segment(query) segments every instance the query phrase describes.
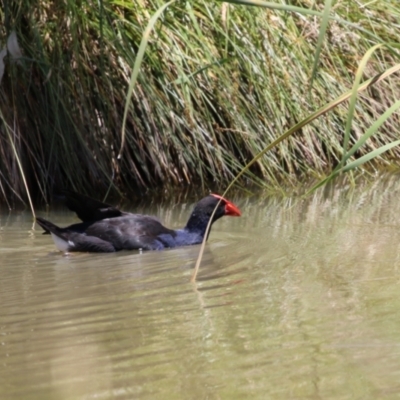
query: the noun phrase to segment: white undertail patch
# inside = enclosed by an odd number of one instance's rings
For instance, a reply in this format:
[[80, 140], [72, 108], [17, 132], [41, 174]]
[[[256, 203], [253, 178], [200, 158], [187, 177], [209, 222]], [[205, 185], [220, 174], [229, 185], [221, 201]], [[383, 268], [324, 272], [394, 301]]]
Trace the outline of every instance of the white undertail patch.
[[58, 250], [64, 252], [68, 252], [70, 248], [75, 246], [74, 242], [73, 242], [69, 240], [67, 241], [63, 239], [52, 233], [51, 234], [52, 238]]

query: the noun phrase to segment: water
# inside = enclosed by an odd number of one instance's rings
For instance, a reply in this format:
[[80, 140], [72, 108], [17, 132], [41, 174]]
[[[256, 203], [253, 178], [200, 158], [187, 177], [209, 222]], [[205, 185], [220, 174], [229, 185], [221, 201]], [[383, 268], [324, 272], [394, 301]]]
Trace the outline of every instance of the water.
[[[235, 196], [231, 199], [243, 210], [242, 218], [223, 218], [214, 225], [205, 253], [197, 285], [188, 283], [200, 246], [158, 252], [102, 254], [75, 254], [65, 256], [56, 251], [50, 236], [42, 235], [39, 227], [33, 230], [30, 212], [0, 212], [0, 399], [278, 399], [400, 399], [400, 178], [393, 176], [370, 183], [359, 184], [357, 188], [335, 187], [317, 193], [306, 200]], [[179, 227], [185, 224], [192, 203], [183, 205], [139, 206], [134, 210], [156, 214], [169, 226]], [[70, 211], [52, 210], [37, 213], [61, 225], [77, 221]]]

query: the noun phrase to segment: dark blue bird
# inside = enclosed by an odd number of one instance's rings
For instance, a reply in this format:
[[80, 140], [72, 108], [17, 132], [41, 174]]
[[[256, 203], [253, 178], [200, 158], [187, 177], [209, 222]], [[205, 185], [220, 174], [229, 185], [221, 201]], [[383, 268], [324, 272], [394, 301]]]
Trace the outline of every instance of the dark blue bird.
[[61, 228], [43, 218], [37, 217], [36, 221], [46, 232], [51, 234], [57, 248], [64, 252], [113, 252], [121, 250], [132, 250], [136, 249], [151, 250], [157, 250], [197, 244], [203, 241], [207, 225], [215, 208], [212, 224], [224, 215], [231, 216], [240, 216], [241, 212], [233, 203], [216, 194], [212, 194], [199, 201], [192, 212], [187, 223], [184, 228], [175, 230], [166, 228], [158, 219], [152, 216], [123, 212], [109, 205], [74, 192], [66, 192], [66, 204], [71, 210], [76, 212], [82, 222]]

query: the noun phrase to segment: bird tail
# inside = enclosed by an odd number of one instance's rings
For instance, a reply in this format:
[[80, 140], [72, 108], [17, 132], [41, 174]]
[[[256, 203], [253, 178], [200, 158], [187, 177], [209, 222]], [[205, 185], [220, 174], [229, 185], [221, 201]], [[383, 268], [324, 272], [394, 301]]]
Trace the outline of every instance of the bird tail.
[[42, 227], [45, 232], [43, 233], [52, 233], [58, 236], [62, 235], [61, 234], [61, 228], [60, 228], [49, 221], [45, 219], [40, 217], [36, 217], [36, 222]]
[[68, 239], [63, 229], [57, 226], [49, 221], [45, 219], [40, 217], [36, 217], [36, 222], [44, 229], [45, 233], [50, 233], [57, 248], [61, 251], [66, 252], [70, 251], [71, 243], [73, 247], [73, 244]]
[[115, 252], [116, 250], [113, 244], [94, 236], [87, 236], [83, 233], [75, 232], [66, 228], [61, 228], [41, 217], [36, 217], [36, 221], [46, 232], [51, 234], [53, 240], [58, 250], [65, 252], [77, 251], [84, 252]]

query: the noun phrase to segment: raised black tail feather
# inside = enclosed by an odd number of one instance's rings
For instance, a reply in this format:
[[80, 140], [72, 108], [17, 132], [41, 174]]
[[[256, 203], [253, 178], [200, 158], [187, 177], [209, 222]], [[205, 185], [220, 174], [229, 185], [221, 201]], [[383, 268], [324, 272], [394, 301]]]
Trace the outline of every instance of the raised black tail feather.
[[36, 221], [42, 228], [45, 232], [43, 233], [47, 234], [51, 233], [58, 234], [60, 233], [60, 228], [55, 225], [49, 221], [45, 219], [40, 217], [36, 217]]
[[70, 210], [75, 212], [80, 219], [85, 222], [88, 221], [95, 221], [107, 218], [111, 218], [120, 216], [124, 214], [123, 212], [112, 206], [82, 194], [69, 190], [63, 190], [62, 192], [65, 198], [65, 204]]

